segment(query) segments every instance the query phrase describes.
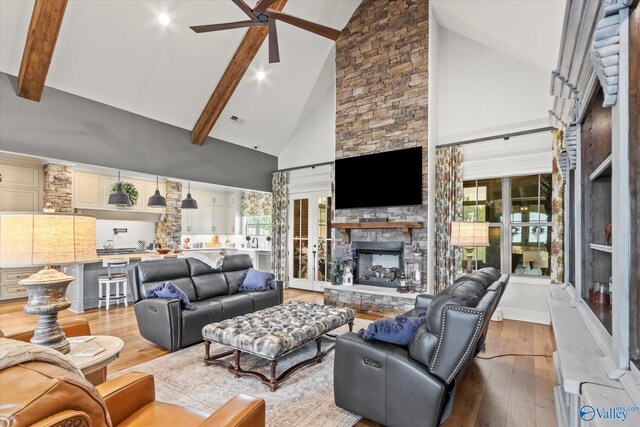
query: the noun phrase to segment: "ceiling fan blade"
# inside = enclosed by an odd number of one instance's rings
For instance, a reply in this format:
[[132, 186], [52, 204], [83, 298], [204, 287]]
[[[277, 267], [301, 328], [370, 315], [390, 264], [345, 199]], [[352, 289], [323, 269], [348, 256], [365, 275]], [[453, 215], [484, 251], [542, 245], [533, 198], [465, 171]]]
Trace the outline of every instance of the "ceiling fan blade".
[[253, 11], [250, 6], [247, 5], [244, 0], [231, 0], [246, 14], [247, 14], [252, 21], [256, 22], [260, 22], [256, 15], [253, 12]]
[[335, 41], [340, 36], [341, 32], [332, 28], [311, 22], [285, 13], [272, 10], [267, 10], [263, 13], [271, 18], [274, 18], [300, 28], [330, 39]]
[[238, 28], [252, 27], [261, 26], [265, 26], [268, 24], [265, 22], [256, 22], [249, 20], [245, 21], [241, 21], [225, 23], [217, 24], [209, 24], [205, 25], [189, 26], [193, 31], [197, 33], [202, 33], [223, 30]]
[[262, 0], [253, 8], [253, 13], [257, 16], [265, 12], [271, 5], [277, 1], [278, 0]]
[[268, 36], [269, 40], [269, 63], [279, 63], [280, 61], [279, 53], [278, 40], [276, 26], [276, 21], [270, 18], [269, 23], [269, 32]]

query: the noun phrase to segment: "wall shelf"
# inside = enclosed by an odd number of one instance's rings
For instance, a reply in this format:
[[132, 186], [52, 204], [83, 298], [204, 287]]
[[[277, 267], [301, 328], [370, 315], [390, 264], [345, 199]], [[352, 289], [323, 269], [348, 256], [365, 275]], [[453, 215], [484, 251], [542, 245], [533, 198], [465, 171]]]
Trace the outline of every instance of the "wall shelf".
[[612, 253], [612, 246], [608, 245], [604, 245], [591, 243], [589, 245], [592, 250], [594, 250], [602, 252]]
[[345, 243], [350, 243], [351, 239], [351, 229], [399, 229], [403, 231], [405, 244], [411, 244], [412, 240], [411, 231], [415, 228], [423, 228], [423, 222], [351, 222], [349, 223], [333, 223], [331, 227], [342, 232], [345, 237]]
[[593, 182], [594, 181], [601, 177], [610, 177], [611, 175], [612, 155], [610, 154], [589, 176], [589, 180]]

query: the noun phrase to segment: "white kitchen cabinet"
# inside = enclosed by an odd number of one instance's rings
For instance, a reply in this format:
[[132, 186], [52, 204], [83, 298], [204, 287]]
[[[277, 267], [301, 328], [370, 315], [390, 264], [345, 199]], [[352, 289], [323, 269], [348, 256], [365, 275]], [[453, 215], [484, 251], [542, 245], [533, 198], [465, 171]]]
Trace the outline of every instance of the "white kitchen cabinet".
[[225, 215], [225, 227], [226, 233], [231, 235], [236, 234], [236, 221], [235, 208], [232, 206], [228, 206], [224, 208], [226, 212]]
[[42, 175], [41, 168], [26, 166], [22, 166], [2, 164], [0, 166], [1, 179], [2, 185], [15, 188], [20, 188], [38, 190], [41, 186]]
[[182, 230], [183, 234], [191, 235], [196, 234], [202, 234], [201, 225], [201, 213], [200, 209], [186, 209], [181, 212], [182, 220]]
[[34, 212], [40, 211], [41, 202], [39, 191], [19, 188], [6, 188], [2, 187], [0, 190], [0, 211], [11, 211]]
[[226, 215], [225, 206], [213, 206], [213, 234], [230, 234], [227, 229], [226, 225], [226, 221], [225, 219]]
[[40, 268], [10, 268], [0, 270], [0, 300], [23, 298], [27, 297], [27, 292], [25, 288], [19, 284], [19, 281], [25, 279], [40, 270]]
[[16, 165], [0, 163], [0, 211], [25, 211], [30, 212], [41, 211], [42, 207], [42, 181], [43, 179], [42, 166], [38, 164], [30, 165]]
[[[226, 194], [223, 193], [192, 189], [191, 194], [198, 204], [198, 209], [188, 209], [182, 210], [182, 230], [183, 234], [197, 234], [218, 235], [231, 234], [230, 230], [227, 226], [227, 221]], [[186, 197], [187, 192], [186, 187], [183, 191], [183, 198]]]
[[74, 171], [73, 182], [73, 206], [77, 208], [91, 208], [96, 209], [100, 208], [100, 178], [98, 174], [92, 172], [82, 171]]
[[215, 234], [214, 227], [214, 206], [210, 205], [202, 204], [199, 208], [201, 215], [200, 221], [201, 221], [200, 225], [200, 229], [203, 234]]

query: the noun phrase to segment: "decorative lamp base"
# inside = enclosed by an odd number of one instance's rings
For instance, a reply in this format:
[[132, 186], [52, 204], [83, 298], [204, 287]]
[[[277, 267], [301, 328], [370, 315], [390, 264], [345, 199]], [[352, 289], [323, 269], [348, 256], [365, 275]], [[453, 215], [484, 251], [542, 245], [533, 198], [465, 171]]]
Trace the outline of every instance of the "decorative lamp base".
[[466, 273], [469, 274], [473, 273], [472, 272], [472, 263], [473, 265], [472, 258], [474, 248], [471, 248], [465, 247], [465, 250], [467, 254], [467, 269]]
[[74, 276], [70, 276], [46, 266], [46, 268], [19, 282], [28, 291], [28, 301], [23, 310], [26, 314], [33, 314], [38, 316], [38, 324], [31, 339], [31, 343], [50, 347], [64, 354], [70, 353], [70, 346], [58, 321], [58, 312], [70, 307], [71, 303], [66, 298], [66, 288], [74, 280]]

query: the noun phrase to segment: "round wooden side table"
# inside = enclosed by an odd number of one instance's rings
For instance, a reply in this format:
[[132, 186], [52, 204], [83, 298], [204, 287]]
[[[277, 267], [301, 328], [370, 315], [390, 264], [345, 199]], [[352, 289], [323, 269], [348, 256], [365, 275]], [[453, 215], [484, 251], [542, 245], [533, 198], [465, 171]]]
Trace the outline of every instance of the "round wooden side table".
[[[84, 343], [76, 342], [86, 337], [72, 337], [68, 338], [71, 345], [71, 351], [67, 356], [71, 358], [78, 366], [87, 379], [94, 384], [104, 382], [106, 378], [106, 366], [119, 357], [120, 352], [124, 345], [124, 341], [118, 337], [97, 335], [92, 335], [90, 340]], [[79, 356], [78, 354], [86, 349], [102, 348], [104, 350], [94, 356]]]

